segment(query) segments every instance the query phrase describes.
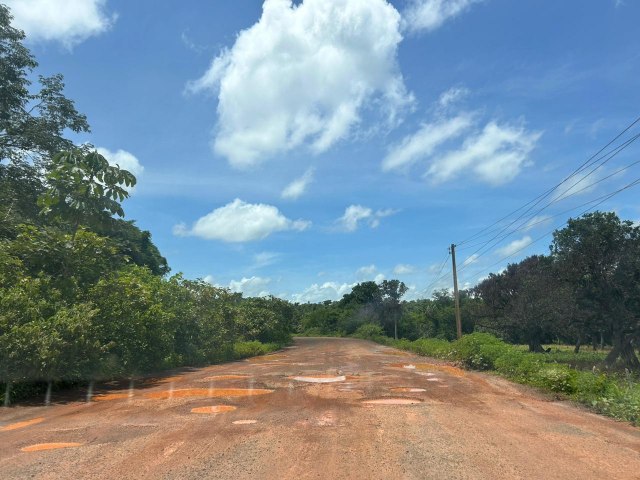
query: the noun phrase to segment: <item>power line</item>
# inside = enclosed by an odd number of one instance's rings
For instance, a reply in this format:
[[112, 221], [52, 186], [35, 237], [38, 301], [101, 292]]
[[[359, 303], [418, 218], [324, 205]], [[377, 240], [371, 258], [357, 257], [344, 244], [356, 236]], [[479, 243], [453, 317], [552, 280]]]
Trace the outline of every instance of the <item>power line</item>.
[[[492, 246], [496, 245], [514, 233], [525, 230], [525, 231], [540, 223], [543, 223], [549, 219], [558, 216], [559, 214], [549, 216], [535, 223], [531, 223], [543, 210], [555, 203], [559, 202], [576, 195], [623, 172], [640, 163], [640, 159], [619, 169], [604, 177], [585, 186], [578, 190], [574, 191], [567, 195], [563, 195], [551, 202], [532, 214], [529, 218], [520, 223], [520, 225], [514, 229], [501, 235]], [[480, 247], [476, 252], [483, 249], [484, 244], [485, 245], [492, 240], [480, 242], [462, 248], [459, 250], [472, 249], [470, 248]], [[592, 202], [588, 202], [564, 211], [569, 212]], [[636, 138], [640, 137], [639, 133]]]
[[[476, 278], [476, 282], [480, 275], [482, 275], [495, 266], [500, 264], [509, 258], [519, 253], [534, 244], [545, 238], [554, 232], [559, 228], [567, 224], [568, 220], [558, 226], [519, 249], [502, 258], [474, 275]], [[628, 189], [636, 186], [640, 184], [640, 177], [623, 187], [611, 193], [604, 195], [596, 204], [581, 212], [579, 216], [581, 216], [597, 207], [609, 199]]]
[[592, 161], [611, 145], [615, 142], [640, 121], [640, 117], [638, 117], [615, 137], [597, 152], [590, 157], [567, 177], [560, 182], [536, 197], [532, 200], [515, 210], [506, 215], [490, 225], [482, 229], [477, 233], [458, 243], [457, 245], [461, 246], [479, 237], [485, 232], [521, 210], [534, 203], [534, 204], [528, 211], [549, 195], [560, 186], [591, 165]]
[[450, 272], [448, 272], [444, 275], [439, 277], [448, 261], [451, 254], [449, 251], [440, 266], [438, 273], [435, 275], [436, 279], [431, 282], [425, 289], [425, 293], [427, 293], [428, 294], [430, 289], [437, 284], [438, 280], [439, 281], [446, 276]]
[[[601, 163], [580, 179], [574, 183], [559, 196], [537, 210], [521, 222], [519, 226], [504, 235], [500, 237], [506, 230], [520, 220], [545, 198], [552, 192], [549, 192], [537, 200], [534, 204], [512, 221], [486, 242], [472, 254], [480, 256], [484, 254], [499, 243], [505, 238], [522, 229], [530, 221], [550, 206], [578, 193], [574, 192], [569, 195], [564, 195], [583, 181], [629, 146], [640, 137], [639, 133], [612, 150], [589, 165], [590, 166], [599, 161]], [[593, 185], [600, 183], [597, 180]]]

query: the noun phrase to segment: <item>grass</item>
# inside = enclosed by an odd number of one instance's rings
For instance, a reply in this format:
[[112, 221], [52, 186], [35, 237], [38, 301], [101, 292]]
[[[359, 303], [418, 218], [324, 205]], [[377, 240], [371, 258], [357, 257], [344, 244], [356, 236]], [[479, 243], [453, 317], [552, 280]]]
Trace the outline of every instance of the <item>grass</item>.
[[595, 411], [640, 426], [640, 378], [637, 373], [601, 371], [599, 367], [607, 352], [598, 352], [586, 351], [575, 354], [568, 348], [558, 348], [548, 353], [529, 353], [521, 346], [508, 344], [491, 335], [483, 333], [475, 333], [453, 342], [435, 339], [395, 340], [379, 334], [380, 332], [367, 327], [356, 336], [421, 355], [457, 362], [469, 369], [493, 372], [519, 383], [533, 386], [562, 398], [570, 399], [587, 406]]

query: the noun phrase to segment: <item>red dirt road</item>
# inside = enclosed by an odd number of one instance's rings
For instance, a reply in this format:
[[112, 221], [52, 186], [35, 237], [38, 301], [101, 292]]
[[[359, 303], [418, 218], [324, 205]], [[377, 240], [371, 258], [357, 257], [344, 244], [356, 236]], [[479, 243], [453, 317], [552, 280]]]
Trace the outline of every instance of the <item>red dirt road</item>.
[[204, 368], [151, 382], [133, 390], [101, 391], [100, 401], [82, 402], [83, 392], [68, 392], [51, 407], [25, 406], [0, 409], [0, 470], [3, 478], [80, 479], [174, 478], [249, 479], [492, 479], [503, 478], [542, 479], [613, 479], [640, 478], [640, 430], [584, 411], [563, 402], [552, 401], [506, 381], [486, 375], [467, 372], [372, 343], [351, 339], [297, 339], [294, 346], [274, 355]]

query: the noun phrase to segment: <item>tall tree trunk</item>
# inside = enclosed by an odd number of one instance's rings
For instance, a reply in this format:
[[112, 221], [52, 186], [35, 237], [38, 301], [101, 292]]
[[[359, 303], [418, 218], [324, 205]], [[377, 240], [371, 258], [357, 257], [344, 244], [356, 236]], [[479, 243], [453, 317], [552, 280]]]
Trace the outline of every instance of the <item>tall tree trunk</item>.
[[543, 348], [540, 340], [536, 338], [537, 339], [532, 339], [528, 341], [529, 352], [536, 353], [544, 353], [545, 351]]
[[6, 384], [4, 400], [4, 406], [7, 407], [10, 405], [10, 398], [12, 386], [12, 382], [8, 380]]
[[579, 333], [575, 346], [574, 351], [575, 355], [579, 353], [582, 341], [582, 337]]
[[613, 344], [613, 348], [607, 356], [605, 360], [605, 365], [609, 368], [613, 367], [619, 358], [622, 362], [622, 366], [633, 371], [640, 371], [640, 361], [636, 355], [635, 351], [631, 342], [631, 338], [621, 333], [614, 335]]

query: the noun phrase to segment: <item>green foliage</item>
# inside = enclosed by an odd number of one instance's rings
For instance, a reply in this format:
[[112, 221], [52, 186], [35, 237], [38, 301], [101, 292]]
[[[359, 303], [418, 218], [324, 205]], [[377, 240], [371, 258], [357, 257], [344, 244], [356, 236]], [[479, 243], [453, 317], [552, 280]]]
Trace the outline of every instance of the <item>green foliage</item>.
[[370, 340], [374, 340], [379, 337], [384, 337], [384, 329], [379, 325], [368, 323], [362, 325], [354, 332], [353, 336], [357, 338], [365, 339]]
[[454, 354], [455, 358], [463, 363], [467, 367], [479, 370], [489, 370], [494, 368], [496, 359], [506, 352], [510, 347], [506, 344], [492, 335], [484, 333], [475, 333], [465, 336], [453, 343]]
[[248, 342], [236, 342], [233, 346], [233, 359], [241, 359], [254, 356], [263, 355], [276, 351], [282, 347], [276, 343], [269, 343], [265, 344], [258, 341], [250, 341]]
[[0, 85], [0, 160], [8, 160], [19, 163], [29, 156], [35, 157], [36, 160], [72, 146], [72, 142], [62, 136], [67, 129], [77, 132], [89, 132], [89, 126], [85, 116], [77, 112], [73, 102], [63, 95], [64, 85], [62, 76], [39, 77], [40, 89], [33, 88], [31, 80], [34, 70], [38, 65], [32, 54], [23, 44], [25, 33], [10, 26], [12, 18], [7, 7], [0, 3], [0, 70], [2, 78]]

